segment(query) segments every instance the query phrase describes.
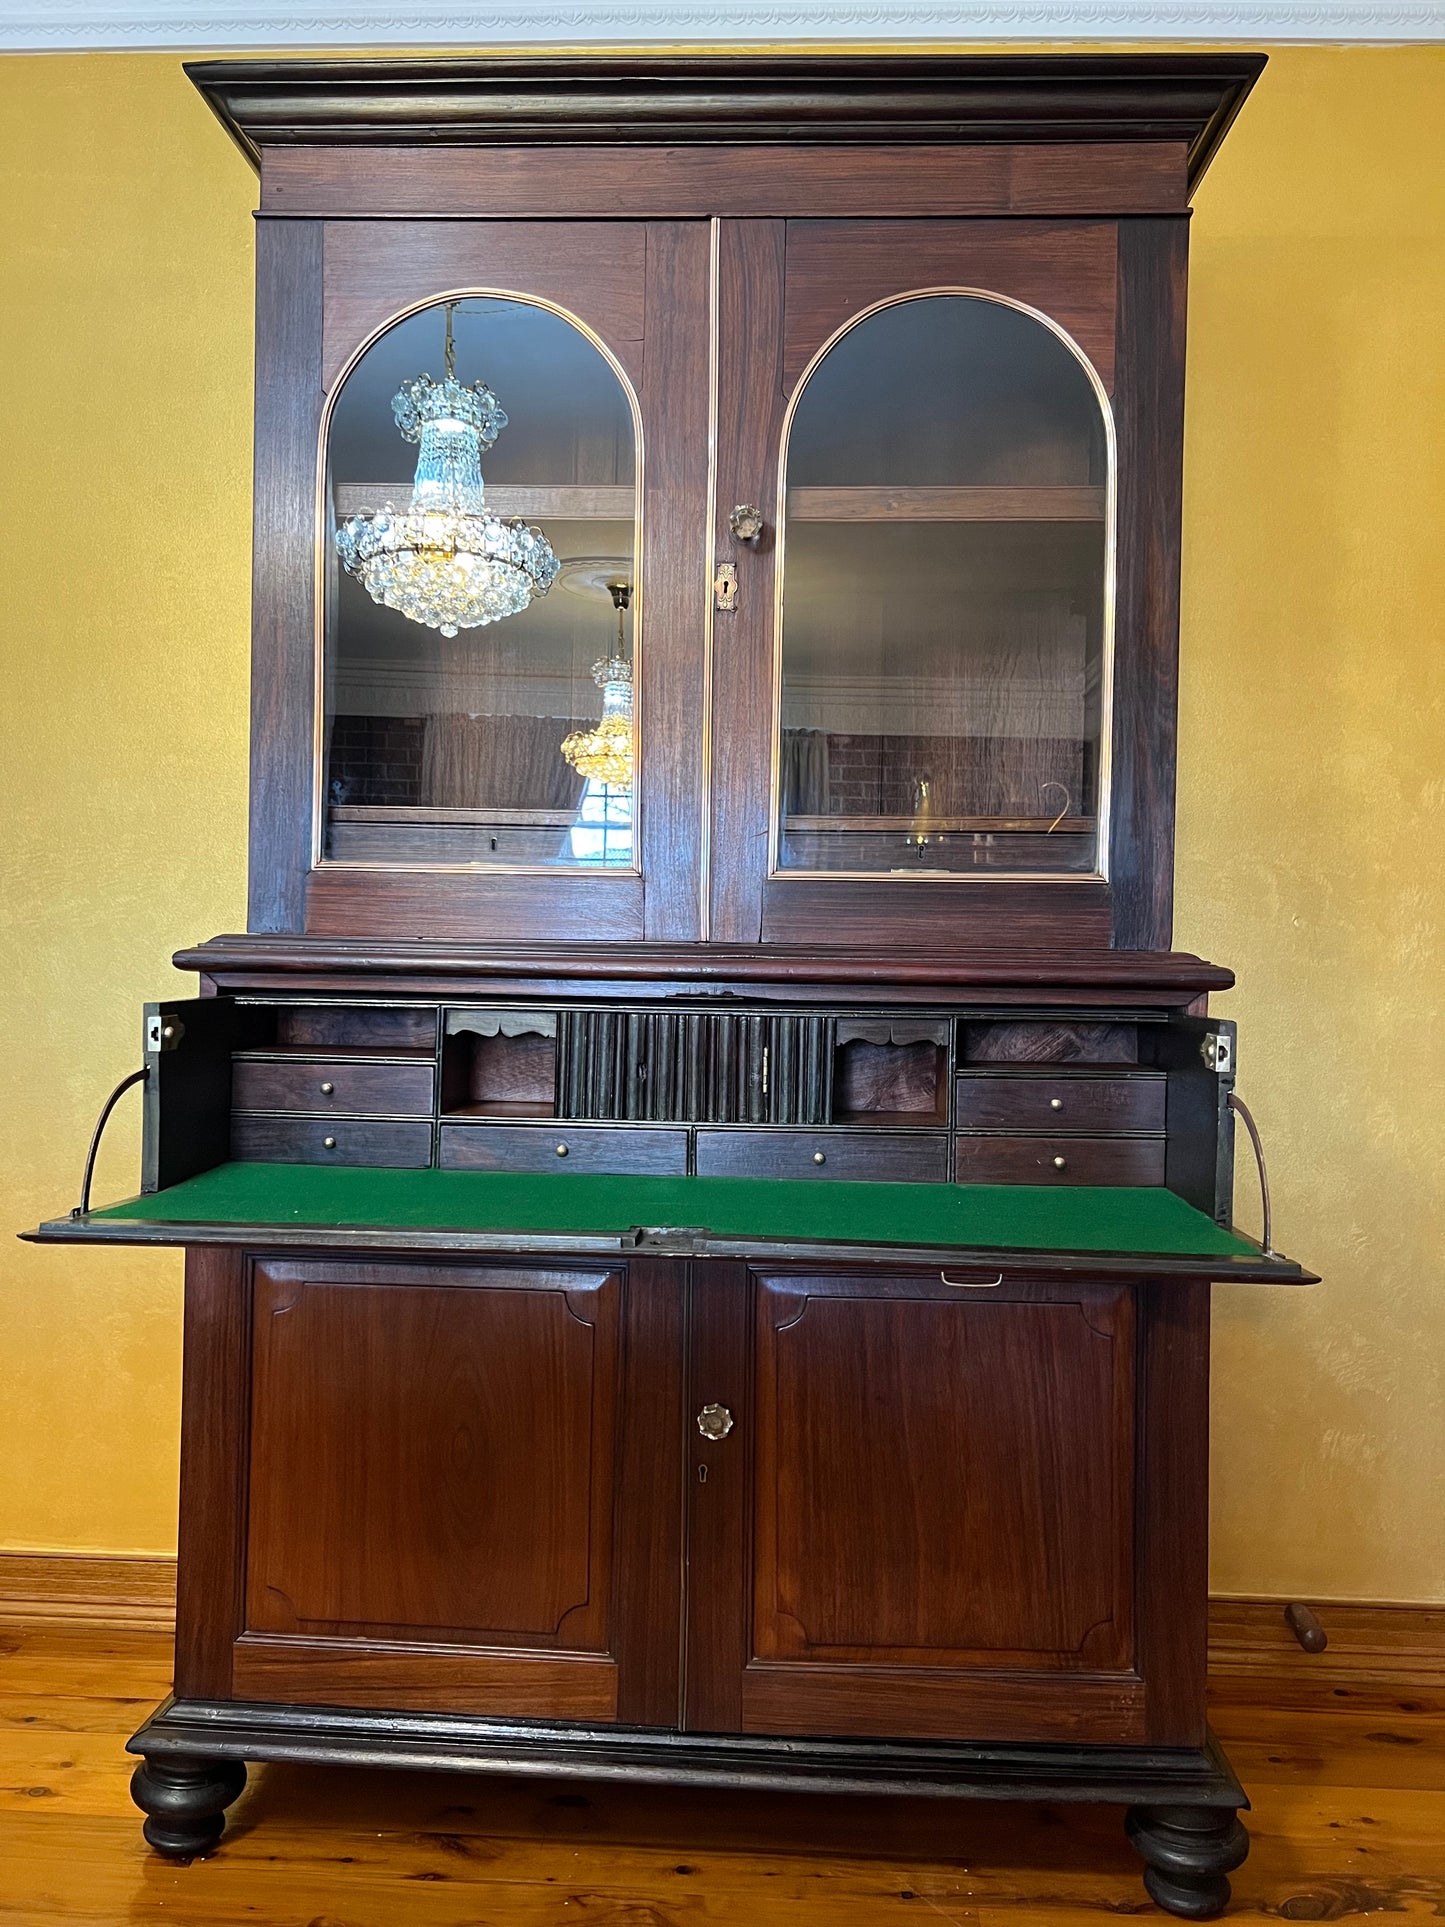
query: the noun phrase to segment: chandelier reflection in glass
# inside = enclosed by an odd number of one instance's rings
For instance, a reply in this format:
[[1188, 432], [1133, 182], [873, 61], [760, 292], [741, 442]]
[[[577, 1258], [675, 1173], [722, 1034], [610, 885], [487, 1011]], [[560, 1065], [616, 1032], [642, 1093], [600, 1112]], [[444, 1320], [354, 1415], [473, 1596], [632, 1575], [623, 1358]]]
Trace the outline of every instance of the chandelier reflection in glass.
[[581, 775], [613, 791], [631, 788], [634, 768], [633, 732], [634, 712], [633, 667], [624, 654], [624, 612], [630, 604], [631, 585], [616, 579], [606, 584], [617, 612], [618, 632], [615, 653], [594, 665], [592, 675], [603, 692], [602, 711], [598, 724], [589, 730], [572, 732], [561, 742], [561, 755]]
[[454, 373], [453, 302], [446, 303], [445, 376], [440, 384], [426, 374], [404, 384], [391, 403], [402, 439], [420, 444], [410, 508], [402, 513], [391, 505], [353, 515], [335, 533], [343, 567], [361, 581], [373, 600], [447, 636], [518, 613], [550, 588], [560, 566], [546, 535], [520, 518], [502, 519], [486, 509], [480, 463], [481, 451], [491, 448], [509, 419], [484, 381], [461, 385]]

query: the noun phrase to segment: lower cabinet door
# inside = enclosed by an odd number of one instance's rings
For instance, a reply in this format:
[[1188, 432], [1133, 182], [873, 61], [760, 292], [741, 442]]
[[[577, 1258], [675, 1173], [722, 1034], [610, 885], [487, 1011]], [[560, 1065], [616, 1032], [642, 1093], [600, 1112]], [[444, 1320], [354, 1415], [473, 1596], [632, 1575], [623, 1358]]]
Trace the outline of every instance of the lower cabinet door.
[[773, 1734], [1122, 1742], [1144, 1737], [1144, 1691], [1133, 1664], [1135, 1375], [1134, 1297], [1127, 1284], [948, 1281], [949, 1273], [814, 1272], [697, 1266], [692, 1309], [687, 1724], [696, 1729]]
[[232, 1692], [247, 1699], [572, 1719], [677, 1723], [681, 1301], [670, 1265], [379, 1265], [306, 1261], [255, 1263], [244, 1629], [232, 1652]]

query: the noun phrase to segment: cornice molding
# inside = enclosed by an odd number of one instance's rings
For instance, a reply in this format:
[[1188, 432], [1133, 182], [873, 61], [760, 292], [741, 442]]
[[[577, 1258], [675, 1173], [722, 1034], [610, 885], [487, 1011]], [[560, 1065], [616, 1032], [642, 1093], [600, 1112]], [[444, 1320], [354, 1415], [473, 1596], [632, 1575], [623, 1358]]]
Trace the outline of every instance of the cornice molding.
[[695, 0], [470, 0], [469, 4], [396, 5], [393, 0], [350, 0], [301, 8], [258, 0], [217, 0], [202, 9], [178, 0], [11, 0], [0, 11], [0, 51], [172, 48], [203, 50], [411, 46], [476, 50], [492, 46], [693, 43], [724, 47], [789, 43], [1132, 42], [1169, 43], [1328, 42], [1384, 43], [1445, 40], [1445, 0], [1399, 0], [1375, 5], [1363, 0], [1255, 0], [1249, 4], [1208, 4], [1198, 0], [1128, 0], [1103, 6], [1080, 0], [1013, 0], [1008, 4], [946, 4], [939, 0], [730, 0], [724, 5]]

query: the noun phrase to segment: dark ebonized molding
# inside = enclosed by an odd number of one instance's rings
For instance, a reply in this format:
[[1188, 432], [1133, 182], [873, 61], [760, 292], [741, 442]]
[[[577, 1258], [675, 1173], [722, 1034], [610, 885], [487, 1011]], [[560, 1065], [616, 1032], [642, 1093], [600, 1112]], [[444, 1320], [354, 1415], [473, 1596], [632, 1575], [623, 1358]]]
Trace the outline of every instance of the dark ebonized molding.
[[681, 54], [636, 52], [505, 55], [487, 59], [193, 62], [185, 69], [253, 165], [268, 145], [353, 143], [410, 145], [651, 144], [938, 144], [1172, 141], [1186, 144], [1191, 192], [1266, 61], [1263, 55], [1243, 53], [986, 57], [861, 51], [851, 55]]
[[159, 1760], [175, 1756], [463, 1771], [845, 1794], [886, 1792], [935, 1797], [1057, 1800], [1240, 1810], [1249, 1800], [1212, 1733], [1201, 1747], [1168, 1748], [783, 1738], [684, 1734], [658, 1729], [171, 1698], [128, 1741], [128, 1751]]

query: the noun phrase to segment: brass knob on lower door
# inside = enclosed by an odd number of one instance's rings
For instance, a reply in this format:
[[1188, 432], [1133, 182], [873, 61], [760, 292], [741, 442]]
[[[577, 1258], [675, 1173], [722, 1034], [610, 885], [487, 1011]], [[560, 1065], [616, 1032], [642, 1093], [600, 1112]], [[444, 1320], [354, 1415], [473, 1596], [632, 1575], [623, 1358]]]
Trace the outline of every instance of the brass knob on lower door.
[[733, 1428], [734, 1420], [731, 1411], [721, 1404], [709, 1403], [698, 1412], [696, 1422], [701, 1435], [712, 1441], [719, 1441], [726, 1437]]

